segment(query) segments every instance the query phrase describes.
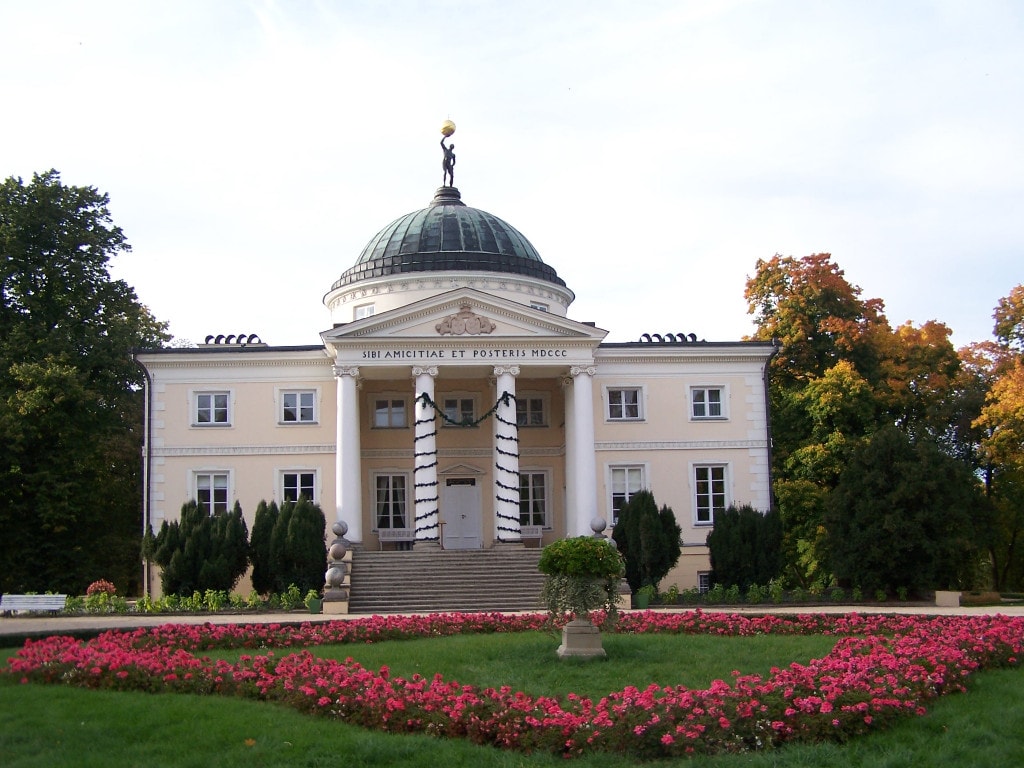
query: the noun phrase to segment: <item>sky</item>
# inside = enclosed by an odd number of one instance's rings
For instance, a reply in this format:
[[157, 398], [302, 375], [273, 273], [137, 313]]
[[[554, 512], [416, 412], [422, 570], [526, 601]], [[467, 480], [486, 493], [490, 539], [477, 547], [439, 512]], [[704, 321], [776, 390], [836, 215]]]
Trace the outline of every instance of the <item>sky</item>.
[[1024, 277], [1024, 4], [1016, 0], [700, 0], [302, 1], [0, 0], [0, 179], [58, 169], [65, 184], [95, 187], [110, 196], [110, 212], [133, 249], [112, 259], [111, 274], [126, 281], [180, 343], [202, 343], [208, 334], [255, 333], [272, 345], [316, 344], [331, 319], [321, 299], [376, 232], [398, 217], [426, 206], [442, 181], [439, 127], [448, 118], [457, 125], [455, 183], [467, 204], [498, 216], [523, 233], [577, 295], [568, 316], [609, 330], [608, 341], [636, 341], [642, 333], [693, 333], [712, 342], [738, 340], [755, 329], [742, 294], [760, 259], [828, 252], [865, 298], [882, 298], [890, 324], [944, 322], [956, 346], [992, 338], [992, 310]]

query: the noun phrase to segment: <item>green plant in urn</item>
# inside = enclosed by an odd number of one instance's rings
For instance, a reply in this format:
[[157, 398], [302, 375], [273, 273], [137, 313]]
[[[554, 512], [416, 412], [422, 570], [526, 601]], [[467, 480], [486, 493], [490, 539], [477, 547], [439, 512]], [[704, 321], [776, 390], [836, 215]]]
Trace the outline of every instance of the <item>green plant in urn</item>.
[[589, 611], [605, 608], [610, 620], [614, 620], [620, 580], [624, 574], [624, 563], [617, 549], [606, 539], [582, 536], [557, 541], [545, 547], [541, 555], [538, 567], [547, 577], [542, 593], [544, 605], [553, 619], [569, 614], [576, 620], [589, 622]]

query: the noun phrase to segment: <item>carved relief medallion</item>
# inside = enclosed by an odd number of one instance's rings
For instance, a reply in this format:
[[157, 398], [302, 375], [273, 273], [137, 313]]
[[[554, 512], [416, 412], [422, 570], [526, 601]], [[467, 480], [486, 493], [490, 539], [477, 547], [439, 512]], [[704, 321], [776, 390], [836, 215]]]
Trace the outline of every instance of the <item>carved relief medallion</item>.
[[469, 304], [463, 304], [458, 313], [447, 317], [435, 326], [437, 332], [441, 335], [472, 335], [489, 334], [496, 328], [496, 324], [491, 320], [473, 312]]

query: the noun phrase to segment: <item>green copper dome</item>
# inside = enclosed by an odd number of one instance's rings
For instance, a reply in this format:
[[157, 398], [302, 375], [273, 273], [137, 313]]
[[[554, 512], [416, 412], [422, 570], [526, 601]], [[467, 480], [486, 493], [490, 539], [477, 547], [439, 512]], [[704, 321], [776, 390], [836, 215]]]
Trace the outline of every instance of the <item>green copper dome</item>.
[[332, 290], [364, 280], [388, 276], [429, 272], [478, 271], [527, 276], [563, 287], [566, 283], [558, 277], [554, 269], [544, 263], [531, 243], [516, 229], [496, 216], [464, 204], [456, 187], [440, 187], [427, 208], [402, 216], [383, 229], [369, 241], [354, 266], [344, 272], [333, 286]]

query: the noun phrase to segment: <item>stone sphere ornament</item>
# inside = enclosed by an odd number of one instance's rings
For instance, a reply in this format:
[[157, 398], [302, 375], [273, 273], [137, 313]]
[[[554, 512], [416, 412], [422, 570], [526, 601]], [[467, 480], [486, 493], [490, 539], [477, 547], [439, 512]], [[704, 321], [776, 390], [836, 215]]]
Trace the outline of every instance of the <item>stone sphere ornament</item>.
[[331, 544], [329, 551], [329, 555], [330, 559], [337, 561], [343, 560], [347, 552], [347, 548], [344, 542], [340, 541], [336, 541]]
[[590, 526], [596, 536], [600, 536], [607, 527], [607, 521], [602, 517], [596, 516], [590, 521]]
[[450, 137], [454, 134], [456, 127], [454, 123], [450, 120], [445, 120], [442, 124], [440, 130], [442, 134], [446, 137]]
[[332, 524], [332, 531], [336, 536], [343, 537], [347, 533], [348, 529], [347, 523], [342, 520], [339, 520]]
[[341, 586], [344, 582], [345, 574], [345, 570], [343, 566], [338, 565], [330, 567], [325, 574], [325, 582], [327, 586], [336, 588]]

